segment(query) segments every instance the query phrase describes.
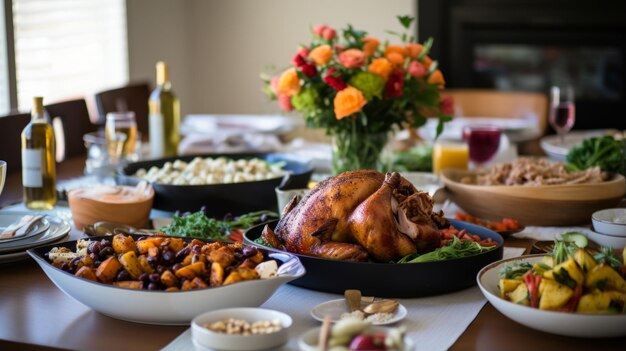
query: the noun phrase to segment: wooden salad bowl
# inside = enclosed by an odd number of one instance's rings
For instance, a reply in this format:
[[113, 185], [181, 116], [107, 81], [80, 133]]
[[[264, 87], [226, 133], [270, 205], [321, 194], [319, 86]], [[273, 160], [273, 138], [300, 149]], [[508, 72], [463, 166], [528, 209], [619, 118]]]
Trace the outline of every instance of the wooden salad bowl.
[[557, 226], [577, 225], [590, 223], [592, 213], [598, 210], [617, 206], [622, 200], [626, 191], [626, 179], [621, 174], [614, 174], [610, 180], [601, 183], [587, 184], [532, 186], [486, 186], [461, 183], [461, 179], [465, 177], [475, 179], [477, 172], [454, 169], [444, 169], [441, 174], [448, 198], [457, 204], [465, 211], [474, 216], [490, 220], [500, 220], [505, 217], [515, 218], [524, 225]]

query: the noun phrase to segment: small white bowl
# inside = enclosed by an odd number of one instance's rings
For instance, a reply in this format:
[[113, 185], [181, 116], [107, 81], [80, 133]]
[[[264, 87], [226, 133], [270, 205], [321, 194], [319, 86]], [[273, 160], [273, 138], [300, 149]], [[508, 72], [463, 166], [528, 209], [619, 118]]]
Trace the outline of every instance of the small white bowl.
[[[225, 350], [254, 350], [273, 349], [288, 342], [289, 333], [288, 331], [293, 322], [292, 318], [287, 314], [273, 310], [258, 308], [230, 308], [212, 311], [204, 313], [194, 318], [191, 323], [192, 340], [199, 345], [207, 348]], [[234, 335], [215, 332], [204, 327], [205, 324], [229, 319], [230, 318], [244, 320], [249, 323], [260, 321], [270, 321], [278, 319], [281, 323], [282, 329], [276, 332], [268, 334], [242, 335]]]
[[602, 246], [610, 246], [614, 249], [622, 250], [626, 245], [626, 236], [617, 236], [599, 233], [594, 231], [588, 231], [588, 238], [593, 241]]
[[[626, 237], [626, 208], [614, 208], [597, 211], [592, 214], [592, 221], [594, 230], [599, 233], [608, 235]], [[620, 224], [617, 219], [622, 219]]]
[[[321, 327], [317, 327], [311, 329], [306, 332], [300, 337], [298, 341], [298, 345], [301, 351], [319, 351], [318, 343], [319, 335]], [[399, 351], [413, 351], [415, 348], [415, 344], [409, 337], [405, 336], [404, 339], [404, 349]], [[387, 333], [390, 329], [387, 327], [373, 326], [367, 331], [380, 332]]]

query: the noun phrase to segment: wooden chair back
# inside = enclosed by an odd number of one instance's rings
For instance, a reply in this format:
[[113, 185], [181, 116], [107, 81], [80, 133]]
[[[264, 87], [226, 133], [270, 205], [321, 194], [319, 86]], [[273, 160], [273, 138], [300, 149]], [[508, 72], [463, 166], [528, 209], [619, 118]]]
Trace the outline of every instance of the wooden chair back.
[[546, 94], [531, 92], [513, 92], [482, 89], [447, 89], [442, 92], [442, 97], [450, 96], [454, 99], [455, 115], [469, 118], [474, 117], [485, 117], [518, 118], [530, 115], [536, 116], [538, 129], [543, 136], [546, 132], [548, 124], [548, 99]]
[[101, 92], [95, 95], [96, 104], [99, 116], [98, 123], [104, 125], [106, 118], [106, 114], [110, 112], [127, 112], [131, 111], [135, 113], [138, 131], [142, 133], [142, 138], [147, 138], [148, 134], [148, 102], [151, 90], [147, 83], [138, 83], [119, 88]]
[[[83, 139], [83, 135], [97, 130], [97, 126], [91, 122], [86, 102], [84, 99], [76, 99], [47, 105], [44, 107], [53, 121], [57, 116], [62, 121], [63, 140], [58, 140], [57, 145], [62, 141], [65, 152], [65, 158], [71, 157], [79, 155], [84, 155], [86, 151]], [[57, 139], [61, 138], [60, 134]]]
[[7, 162], [7, 174], [17, 172], [21, 172], [21, 132], [29, 122], [31, 117], [29, 113], [25, 113], [21, 114], [13, 114], [5, 116], [0, 116], [0, 129], [2, 136], [0, 139], [0, 159]]

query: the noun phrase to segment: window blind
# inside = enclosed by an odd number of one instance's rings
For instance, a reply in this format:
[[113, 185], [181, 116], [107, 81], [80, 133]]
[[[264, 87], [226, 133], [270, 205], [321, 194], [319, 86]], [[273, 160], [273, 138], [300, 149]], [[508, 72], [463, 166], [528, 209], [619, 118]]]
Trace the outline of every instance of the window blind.
[[46, 104], [61, 100], [91, 95], [99, 91], [128, 84], [128, 66], [125, 0], [13, 0], [14, 32], [18, 107], [22, 110], [29, 110], [33, 96], [42, 95]]

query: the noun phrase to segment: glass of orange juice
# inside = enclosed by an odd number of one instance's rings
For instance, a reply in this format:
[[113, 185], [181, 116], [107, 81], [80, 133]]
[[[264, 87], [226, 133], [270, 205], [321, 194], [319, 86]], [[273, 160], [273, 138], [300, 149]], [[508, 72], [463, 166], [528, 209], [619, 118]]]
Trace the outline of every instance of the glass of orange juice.
[[469, 153], [469, 149], [467, 143], [463, 141], [451, 140], [437, 140], [433, 147], [433, 173], [438, 174], [444, 169], [449, 168], [468, 169]]

